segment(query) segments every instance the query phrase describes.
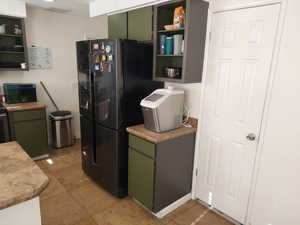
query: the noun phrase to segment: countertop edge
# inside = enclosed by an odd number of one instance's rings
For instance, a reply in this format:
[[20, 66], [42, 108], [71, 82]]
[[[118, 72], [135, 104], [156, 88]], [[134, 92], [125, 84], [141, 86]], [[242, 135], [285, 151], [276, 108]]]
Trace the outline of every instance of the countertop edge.
[[[34, 197], [38, 197], [47, 187], [50, 182], [49, 178], [44, 182], [43, 182], [36, 192], [32, 194], [27, 194], [29, 195], [24, 197], [16, 196], [11, 201], [4, 205], [0, 206], [0, 210], [1, 210], [17, 205], [30, 200], [36, 198]], [[24, 194], [21, 195], [24, 196]]]
[[[155, 134], [161, 134], [161, 135], [165, 134], [167, 136], [164, 138], [162, 138], [159, 140], [150, 136], [151, 135], [143, 134], [139, 131], [138, 131], [134, 128], [138, 126], [133, 126], [131, 127], [127, 127], [126, 130], [128, 133], [136, 136], [146, 140], [152, 143], [157, 144], [182, 136], [190, 134], [195, 133], [197, 132], [197, 128], [194, 127], [190, 128], [184, 128], [187, 129], [183, 132], [179, 134], [177, 134], [171, 133], [179, 129], [183, 129], [181, 128], [177, 128], [177, 129], [166, 132], [158, 133], [152, 132]], [[151, 132], [153, 131], [149, 131], [147, 132]], [[137, 125], [140, 126], [142, 125]], [[168, 136], [169, 135], [171, 136]]]
[[43, 103], [39, 102], [29, 102], [31, 103], [26, 103], [10, 104], [3, 104], [7, 111], [10, 112], [24, 111], [31, 110], [44, 109], [48, 107]]
[[9, 144], [17, 147], [17, 151], [21, 151], [24, 156], [24, 160], [23, 160], [26, 164], [26, 160], [31, 160], [31, 162], [32, 166], [30, 167], [33, 172], [37, 173], [41, 177], [37, 183], [31, 188], [23, 190], [23, 191], [18, 193], [14, 193], [11, 197], [0, 200], [0, 211], [5, 209], [19, 204], [35, 198], [41, 194], [47, 187], [50, 182], [49, 178], [37, 164], [32, 160], [21, 146], [20, 144], [19, 144], [15, 141], [11, 142], [5, 143], [2, 144], [6, 145], [4, 144]]

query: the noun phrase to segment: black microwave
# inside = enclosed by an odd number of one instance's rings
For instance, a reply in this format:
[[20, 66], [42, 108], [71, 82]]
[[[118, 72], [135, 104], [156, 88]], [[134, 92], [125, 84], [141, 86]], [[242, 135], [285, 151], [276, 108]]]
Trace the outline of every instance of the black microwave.
[[3, 86], [4, 91], [5, 101], [7, 104], [24, 103], [31, 102], [35, 102], [37, 101], [36, 88], [36, 84], [31, 84], [13, 83], [4, 83]]

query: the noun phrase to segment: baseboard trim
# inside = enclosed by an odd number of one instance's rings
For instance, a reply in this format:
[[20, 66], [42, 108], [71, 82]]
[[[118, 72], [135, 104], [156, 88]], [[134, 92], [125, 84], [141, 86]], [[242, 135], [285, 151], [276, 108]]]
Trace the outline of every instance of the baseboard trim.
[[190, 193], [186, 195], [176, 201], [170, 205], [163, 209], [157, 213], [153, 213], [152, 211], [152, 214], [158, 218], [162, 218], [168, 214], [175, 210], [187, 202], [192, 199], [192, 194]]
[[156, 213], [152, 212], [136, 199], [132, 197], [133, 201], [140, 205], [146, 210], [158, 218], [162, 218], [168, 214], [175, 210], [187, 202], [192, 199], [192, 194], [190, 193], [186, 195], [174, 202], [170, 205], [160, 211]]
[[49, 154], [44, 154], [46, 155], [42, 155], [37, 157], [32, 158], [32, 160], [37, 161], [37, 160], [41, 160], [49, 157]]
[[206, 203], [203, 201], [199, 199], [196, 200], [196, 201], [203, 206], [217, 214], [222, 217], [228, 221], [229, 221], [235, 225], [243, 225], [243, 224], [239, 222], [227, 215], [221, 212], [215, 208], [214, 208], [210, 206]]

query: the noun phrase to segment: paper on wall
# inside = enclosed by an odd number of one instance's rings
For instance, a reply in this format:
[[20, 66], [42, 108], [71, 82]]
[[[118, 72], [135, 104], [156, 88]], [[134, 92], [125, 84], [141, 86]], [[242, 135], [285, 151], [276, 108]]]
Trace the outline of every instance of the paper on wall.
[[30, 69], [51, 69], [53, 65], [53, 63], [52, 52], [50, 48], [42, 47], [38, 46], [28, 47], [29, 59], [29, 65]]

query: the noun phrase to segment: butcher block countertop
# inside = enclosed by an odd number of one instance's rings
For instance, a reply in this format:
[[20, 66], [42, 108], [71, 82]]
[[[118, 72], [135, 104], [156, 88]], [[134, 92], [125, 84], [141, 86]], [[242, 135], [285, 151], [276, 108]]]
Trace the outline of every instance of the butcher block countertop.
[[40, 102], [29, 102], [31, 103], [26, 103], [10, 104], [3, 104], [5, 108], [6, 108], [8, 112], [12, 112], [21, 111], [30, 110], [41, 109], [46, 108], [46, 105]]
[[0, 144], [0, 210], [31, 199], [40, 195], [42, 191], [46, 188], [49, 182], [48, 178], [36, 164], [31, 159], [17, 142], [11, 142], [7, 143]]
[[144, 127], [144, 124], [128, 127], [127, 128], [127, 132], [131, 134], [146, 140], [155, 144], [159, 144], [159, 143], [185, 135], [193, 133], [196, 133], [197, 129], [197, 119], [191, 118], [188, 123], [192, 125], [192, 127], [191, 128], [183, 127], [179, 128], [166, 132], [160, 133], [154, 132], [149, 130]]

